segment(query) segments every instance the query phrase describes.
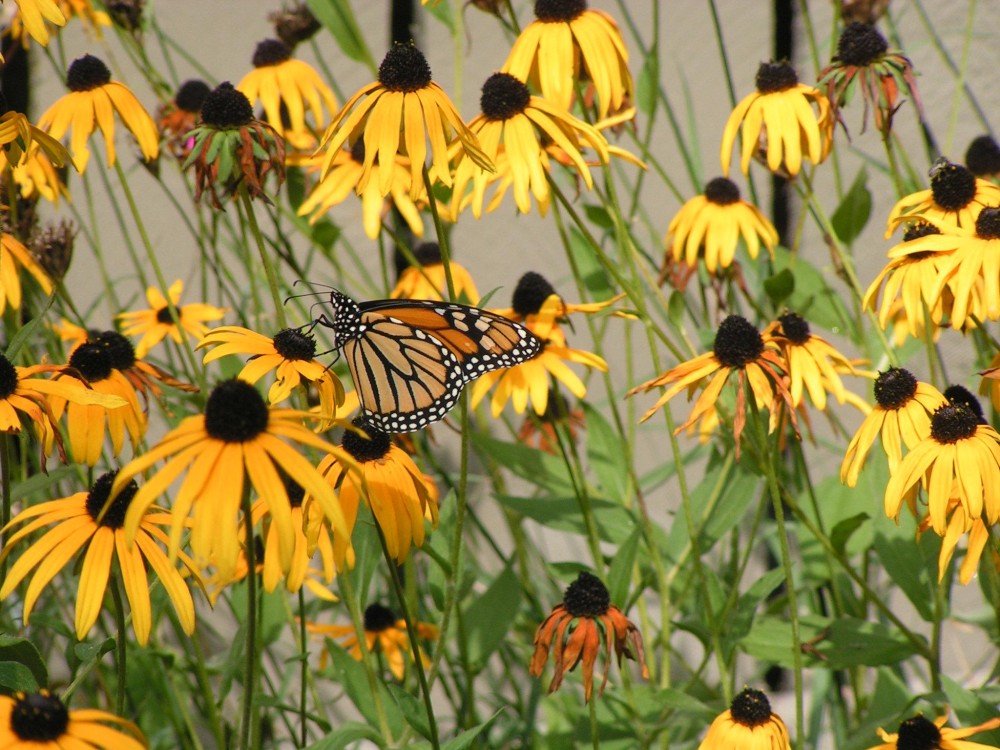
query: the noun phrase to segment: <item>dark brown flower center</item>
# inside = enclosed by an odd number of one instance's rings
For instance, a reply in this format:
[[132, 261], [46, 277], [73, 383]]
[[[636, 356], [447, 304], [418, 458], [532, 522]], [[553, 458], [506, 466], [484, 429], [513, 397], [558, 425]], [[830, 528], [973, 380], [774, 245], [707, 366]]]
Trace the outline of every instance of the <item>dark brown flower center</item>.
[[87, 54], [82, 57], [76, 59], [70, 66], [67, 74], [66, 85], [72, 92], [80, 92], [92, 90], [109, 83], [111, 79], [111, 73], [107, 66], [97, 57]]
[[738, 202], [741, 196], [738, 186], [730, 180], [724, 177], [718, 177], [711, 180], [705, 187], [703, 193], [706, 199], [711, 202], [718, 205], [729, 205]]
[[102, 344], [87, 342], [76, 348], [71, 355], [68, 364], [77, 371], [89, 382], [97, 382], [105, 379], [111, 375], [113, 367], [110, 354]]
[[156, 319], [158, 323], [171, 326], [175, 325], [174, 317], [171, 313], [169, 306], [159, 308], [156, 312]]
[[294, 479], [286, 474], [283, 477], [283, 482], [288, 499], [290, 507], [295, 508], [300, 508], [303, 503], [305, 495], [305, 489]]
[[229, 82], [223, 82], [206, 96], [201, 109], [201, 119], [203, 124], [219, 130], [239, 128], [248, 124], [253, 120], [253, 108], [247, 97]]
[[197, 113], [201, 111], [206, 98], [210, 94], [211, 90], [207, 83], [199, 79], [191, 79], [183, 83], [178, 89], [174, 98], [174, 102], [178, 109], [191, 113]]
[[512, 296], [512, 306], [516, 314], [522, 318], [538, 313], [546, 299], [555, 293], [555, 289], [542, 275], [535, 272], [527, 272], [520, 278]]
[[896, 746], [898, 750], [939, 750], [942, 739], [940, 729], [932, 722], [922, 715], [918, 715], [905, 720], [900, 724]]
[[438, 264], [442, 263], [442, 256], [440, 247], [437, 242], [430, 241], [419, 244], [413, 251], [414, 256], [418, 263], [424, 266]]
[[976, 221], [976, 233], [979, 238], [984, 239], [993, 240], [1000, 239], [1000, 207], [986, 207], [981, 210]]
[[282, 329], [273, 338], [274, 350], [286, 360], [310, 360], [316, 355], [316, 342], [314, 337], [303, 333], [296, 329]]
[[838, 41], [837, 50], [837, 58], [844, 66], [867, 66], [877, 61], [888, 49], [887, 41], [875, 27], [861, 22], [853, 22], [844, 29]]
[[723, 366], [730, 368], [742, 368], [760, 356], [764, 349], [764, 344], [762, 336], [755, 326], [740, 315], [731, 315], [722, 321], [718, 329], [713, 350], [716, 357]]
[[1000, 172], [1000, 146], [992, 136], [987, 134], [973, 139], [968, 148], [965, 155], [965, 164], [974, 175], [981, 177], [991, 176]]
[[131, 342], [123, 335], [115, 331], [108, 330], [89, 337], [90, 341], [103, 347], [108, 354], [113, 368], [120, 370], [126, 370], [132, 367], [136, 361], [135, 350]]
[[587, 9], [586, 0], [537, 0], [535, 4], [535, 15], [538, 20], [544, 22], [568, 22], [573, 20]]
[[798, 83], [798, 77], [793, 67], [786, 61], [778, 62], [764, 62], [760, 64], [755, 79], [756, 87], [759, 93], [764, 94], [779, 92], [795, 87]]
[[781, 325], [782, 334], [790, 341], [797, 345], [805, 344], [809, 339], [811, 335], [809, 324], [806, 320], [796, 313], [789, 311], [781, 315], [778, 319]]
[[14, 393], [18, 384], [18, 377], [16, 369], [12, 363], [0, 352], [0, 401], [7, 399], [10, 395]]
[[368, 422], [364, 417], [357, 417], [351, 423], [365, 432], [367, 436], [358, 433], [352, 430], [345, 430], [342, 440], [341, 445], [357, 462], [370, 462], [384, 458], [389, 452], [391, 448], [391, 440], [389, 435]]
[[378, 79], [382, 86], [391, 91], [412, 92], [425, 88], [431, 83], [432, 77], [430, 68], [425, 57], [412, 42], [408, 44], [395, 44], [386, 55], [379, 68]]
[[108, 507], [107, 503], [111, 488], [118, 471], [114, 470], [103, 474], [93, 484], [87, 496], [85, 505], [87, 512], [94, 521], [107, 528], [118, 529], [123, 527], [126, 514], [131, 502], [138, 490], [138, 484], [133, 480], [118, 494], [112, 503]]
[[964, 404], [956, 403], [951, 403], [937, 408], [931, 418], [931, 436], [938, 444], [952, 444], [964, 439], [974, 437], [980, 421], [974, 411]]
[[522, 113], [529, 105], [531, 96], [528, 87], [516, 77], [506, 73], [498, 72], [490, 76], [483, 85], [480, 102], [482, 112], [490, 121], [501, 121], [510, 119]]
[[352, 146], [350, 151], [352, 159], [359, 164], [363, 164], [365, 159], [365, 146], [363, 137], [359, 137]]
[[907, 225], [904, 231], [903, 238], [903, 242], [909, 242], [924, 236], [940, 234], [940, 230], [934, 225], [928, 222], [922, 221], [917, 221]]
[[363, 618], [365, 631], [370, 632], [381, 632], [395, 626], [397, 619], [394, 613], [386, 607], [376, 603], [370, 605], [365, 609]]
[[752, 728], [766, 724], [771, 719], [771, 709], [768, 699], [762, 691], [751, 688], [746, 688], [733, 699], [730, 707], [730, 711], [733, 721], [747, 728]]
[[895, 410], [904, 406], [914, 397], [917, 387], [917, 380], [910, 372], [901, 368], [891, 367], [884, 372], [879, 373], [874, 384], [874, 396], [879, 406], [888, 410]]
[[959, 384], [954, 384], [944, 390], [943, 394], [948, 401], [954, 404], [959, 404], [966, 407], [974, 412], [980, 425], [986, 423], [984, 412], [981, 404], [979, 400], [970, 390]]
[[291, 48], [281, 40], [272, 38], [261, 41], [256, 48], [252, 60], [252, 64], [257, 68], [278, 65], [289, 60], [292, 54]]
[[291, 7], [285, 7], [278, 11], [269, 14], [268, 18], [273, 24], [276, 35], [290, 47], [307, 40], [313, 36], [321, 29], [321, 25], [305, 3], [298, 3]]
[[610, 595], [604, 583], [598, 578], [589, 572], [581, 571], [575, 581], [568, 586], [564, 593], [563, 605], [572, 617], [597, 617], [605, 615], [610, 606]]
[[105, 3], [109, 14], [116, 25], [131, 33], [141, 31], [145, 0], [111, 0]]
[[231, 379], [218, 384], [209, 396], [205, 409], [205, 429], [210, 437], [229, 443], [238, 443], [250, 441], [267, 430], [270, 414], [267, 406], [261, 395], [252, 385], [237, 379]]
[[967, 168], [961, 165], [945, 161], [940, 164], [936, 164], [931, 171], [931, 188], [934, 200], [937, 205], [946, 210], [957, 211], [968, 205], [976, 195], [976, 179], [973, 173]]
[[10, 728], [19, 740], [26, 743], [43, 743], [47, 745], [63, 737], [69, 722], [69, 713], [60, 699], [52, 695], [47, 691], [29, 694], [19, 693], [15, 695], [15, 702], [10, 714]]

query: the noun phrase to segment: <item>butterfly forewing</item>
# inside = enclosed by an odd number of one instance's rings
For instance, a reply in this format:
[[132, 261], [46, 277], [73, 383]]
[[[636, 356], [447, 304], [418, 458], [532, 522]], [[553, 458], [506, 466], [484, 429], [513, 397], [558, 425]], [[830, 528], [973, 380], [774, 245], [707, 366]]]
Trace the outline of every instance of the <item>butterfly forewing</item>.
[[478, 308], [452, 303], [416, 300], [376, 300], [356, 304], [338, 291], [330, 296], [337, 314], [334, 321], [319, 320], [338, 331], [338, 346], [343, 350], [363, 408], [372, 422], [386, 432], [414, 431], [442, 418], [456, 403], [464, 385], [484, 373], [518, 364], [535, 356], [542, 350], [542, 342], [525, 327], [500, 315]]

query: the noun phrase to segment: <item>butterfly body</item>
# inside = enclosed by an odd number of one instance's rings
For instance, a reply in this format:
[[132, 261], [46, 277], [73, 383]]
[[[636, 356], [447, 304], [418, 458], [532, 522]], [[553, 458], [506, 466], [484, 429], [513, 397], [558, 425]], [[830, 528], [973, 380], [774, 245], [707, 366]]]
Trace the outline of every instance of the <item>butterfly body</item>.
[[464, 385], [487, 372], [517, 365], [534, 357], [542, 350], [543, 342], [521, 324], [481, 308], [439, 301], [390, 299], [356, 302], [337, 290], [331, 290], [332, 319], [322, 315], [316, 322], [333, 330], [336, 348], [342, 351], [352, 375], [362, 408], [369, 420], [382, 431], [393, 433], [415, 431], [443, 418], [456, 403]]

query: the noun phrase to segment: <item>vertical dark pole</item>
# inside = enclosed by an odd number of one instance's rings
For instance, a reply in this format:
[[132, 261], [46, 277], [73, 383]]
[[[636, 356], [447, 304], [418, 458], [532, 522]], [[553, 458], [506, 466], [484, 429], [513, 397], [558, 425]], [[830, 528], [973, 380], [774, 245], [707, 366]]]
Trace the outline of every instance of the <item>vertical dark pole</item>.
[[414, 38], [414, 29], [415, 13], [414, 0], [391, 0], [391, 36], [390, 43], [407, 43]]
[[[773, 60], [778, 61], [785, 60], [792, 61], [794, 52], [794, 38], [793, 34], [794, 14], [793, 0], [774, 0], [774, 51]], [[790, 217], [790, 199], [788, 182], [783, 176], [776, 175], [772, 177], [772, 194], [771, 217], [778, 232], [780, 244], [787, 246]]]
[[14, 111], [27, 114], [30, 101], [29, 90], [29, 75], [28, 50], [23, 48], [17, 41], [6, 37], [4, 40], [3, 53], [7, 62], [0, 71], [0, 91], [6, 104], [6, 108], [0, 109], [0, 113], [7, 111]]

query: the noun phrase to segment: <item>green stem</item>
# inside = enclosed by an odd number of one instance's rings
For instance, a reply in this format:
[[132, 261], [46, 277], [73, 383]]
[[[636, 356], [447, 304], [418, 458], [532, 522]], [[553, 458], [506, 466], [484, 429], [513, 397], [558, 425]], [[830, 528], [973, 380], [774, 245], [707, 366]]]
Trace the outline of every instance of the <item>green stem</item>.
[[117, 678], [116, 697], [116, 715], [125, 716], [127, 673], [127, 629], [124, 605], [117, 573], [113, 573], [109, 583], [113, 601], [113, 607], [116, 630], [116, 674]]
[[277, 325], [280, 330], [287, 327], [283, 304], [276, 271], [265, 246], [264, 240], [253, 209], [253, 204], [244, 184], [242, 182], [239, 189], [240, 203], [243, 208], [251, 234], [255, 241], [262, 264], [264, 268], [269, 290], [274, 303]]
[[591, 742], [593, 750], [600, 750], [600, 739], [599, 724], [597, 718], [596, 708], [597, 700], [593, 696], [588, 703], [590, 726]]
[[[4, 431], [0, 435], [0, 529], [4, 529], [10, 521], [12, 501], [11, 494], [11, 463], [13, 456], [11, 441], [14, 437], [12, 433]], [[5, 555], [0, 564], [0, 582], [6, 578], [8, 559]]]
[[248, 568], [246, 579], [247, 584], [245, 658], [244, 689], [242, 699], [242, 718], [240, 728], [240, 739], [238, 747], [242, 750], [257, 746], [259, 739], [256, 711], [254, 704], [254, 696], [258, 675], [257, 665], [258, 659], [257, 626], [257, 575], [256, 571], [252, 512], [248, 486], [244, 491], [242, 502], [245, 534], [244, 545], [244, 553]]
[[307, 729], [307, 702], [309, 669], [308, 664], [308, 648], [304, 586], [298, 590], [299, 629], [298, 633], [300, 653], [300, 693], [299, 697], [300, 729], [300, 747], [306, 747], [308, 738]]

